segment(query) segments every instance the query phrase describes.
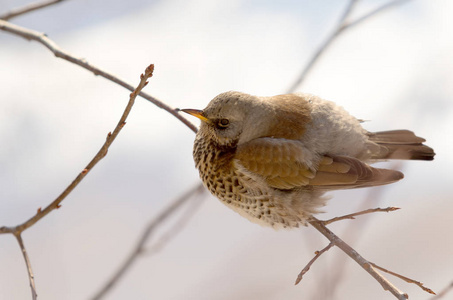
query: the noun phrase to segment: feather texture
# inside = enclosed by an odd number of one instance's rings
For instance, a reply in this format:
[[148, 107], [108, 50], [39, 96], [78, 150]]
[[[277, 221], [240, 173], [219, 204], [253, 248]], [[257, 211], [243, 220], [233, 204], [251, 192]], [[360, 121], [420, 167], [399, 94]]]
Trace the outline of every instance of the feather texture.
[[416, 160], [433, 160], [435, 154], [432, 148], [422, 144], [426, 140], [415, 135], [412, 131], [406, 130], [395, 130], [393, 131], [385, 131], [372, 133], [368, 133], [369, 140], [379, 145], [380, 147], [380, 152], [375, 154], [371, 157], [374, 159], [393, 159]]
[[234, 157], [242, 166], [253, 174], [262, 178], [269, 186], [277, 189], [288, 190], [297, 188], [308, 189], [321, 189], [323, 190], [357, 188], [367, 186], [376, 186], [391, 183], [403, 178], [403, 174], [398, 171], [374, 168], [355, 158], [342, 156], [324, 156], [319, 158], [316, 168], [310, 168], [305, 160], [307, 151], [301, 142], [292, 140], [271, 138], [259, 138], [238, 146]]
[[298, 226], [304, 224], [326, 204], [325, 191], [377, 186], [394, 182], [403, 178], [403, 174], [398, 171], [371, 167], [369, 163], [385, 159], [409, 159], [432, 160], [435, 152], [423, 144], [424, 140], [408, 130], [399, 130], [370, 133], [363, 128], [359, 120], [334, 103], [309, 94], [290, 94], [271, 97], [259, 97], [237, 92], [227, 92], [216, 96], [204, 110], [189, 109], [184, 111], [199, 118], [202, 122], [194, 143], [194, 159], [205, 186], [227, 206], [253, 222], [277, 228]]

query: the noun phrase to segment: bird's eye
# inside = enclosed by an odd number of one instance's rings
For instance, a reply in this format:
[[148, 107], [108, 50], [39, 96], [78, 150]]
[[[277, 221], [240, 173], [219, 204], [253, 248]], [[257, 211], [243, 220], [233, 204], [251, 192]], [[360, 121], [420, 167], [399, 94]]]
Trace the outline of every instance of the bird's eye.
[[221, 129], [227, 128], [228, 127], [230, 123], [228, 119], [220, 119], [217, 124], [217, 127]]

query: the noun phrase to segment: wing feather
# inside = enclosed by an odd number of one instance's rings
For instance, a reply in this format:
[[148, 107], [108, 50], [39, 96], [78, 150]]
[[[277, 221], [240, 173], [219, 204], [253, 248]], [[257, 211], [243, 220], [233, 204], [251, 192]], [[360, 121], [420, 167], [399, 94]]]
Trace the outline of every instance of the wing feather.
[[251, 172], [263, 178], [270, 187], [285, 190], [297, 188], [308, 189], [343, 189], [382, 185], [397, 181], [403, 177], [402, 173], [392, 170], [374, 168], [356, 158], [343, 156], [326, 155], [317, 157], [314, 165], [309, 166], [308, 162], [312, 162], [313, 159], [300, 141], [267, 137], [259, 138], [238, 146], [235, 156], [235, 161]]

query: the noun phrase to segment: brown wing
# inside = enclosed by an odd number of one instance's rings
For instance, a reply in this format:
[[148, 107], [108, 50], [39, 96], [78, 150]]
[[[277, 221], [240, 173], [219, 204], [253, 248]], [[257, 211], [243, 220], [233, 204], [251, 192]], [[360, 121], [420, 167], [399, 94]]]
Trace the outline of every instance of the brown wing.
[[400, 179], [404, 176], [400, 172], [391, 170], [373, 168], [355, 158], [336, 156], [323, 156], [317, 159], [318, 161], [311, 168], [305, 163], [308, 159], [301, 141], [293, 140], [270, 138], [260, 138], [251, 141], [239, 146], [235, 155], [235, 159], [244, 167], [248, 170], [264, 178], [267, 183], [272, 187], [285, 190], [296, 188], [319, 189], [341, 189], [380, 185], [390, 183]]
[[[342, 156], [332, 156], [332, 164], [324, 166], [321, 163], [315, 177], [308, 183], [315, 189], [345, 189], [367, 187], [383, 185], [395, 182], [403, 178], [403, 174], [399, 171], [386, 169], [374, 168], [355, 158]], [[346, 170], [345, 168], [341, 170], [333, 171], [329, 168], [332, 165], [339, 165], [346, 166], [350, 169]]]
[[241, 165], [250, 171], [265, 178], [265, 179], [270, 186], [280, 189], [291, 189], [297, 187], [308, 185], [310, 179], [315, 177], [315, 171], [310, 169], [304, 162], [306, 158], [303, 152], [303, 148], [301, 142], [294, 140], [271, 138], [259, 138], [238, 146], [235, 157]]

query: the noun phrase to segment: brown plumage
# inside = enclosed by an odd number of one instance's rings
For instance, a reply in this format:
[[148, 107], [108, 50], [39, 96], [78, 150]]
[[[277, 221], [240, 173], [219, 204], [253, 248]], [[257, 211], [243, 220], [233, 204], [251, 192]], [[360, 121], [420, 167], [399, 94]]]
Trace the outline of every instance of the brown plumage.
[[425, 140], [425, 139], [418, 137], [412, 132], [408, 130], [395, 130], [393, 131], [387, 131], [372, 133], [368, 133], [370, 141], [374, 142], [381, 146], [381, 153], [374, 156], [375, 159], [401, 159], [424, 160], [434, 160], [434, 150], [427, 146], [422, 144]]
[[406, 159], [433, 160], [434, 150], [422, 144], [425, 140], [416, 136], [409, 130], [400, 130], [371, 133], [362, 128], [358, 120], [333, 103], [314, 96], [303, 94], [290, 94], [271, 97], [257, 97], [237, 92], [228, 92], [215, 97], [203, 111], [187, 109], [183, 111], [199, 118], [202, 122], [195, 140], [193, 153], [195, 162], [203, 182], [208, 189], [225, 204], [253, 222], [278, 228], [285, 227], [296, 227], [303, 224], [325, 204], [326, 199], [323, 195], [325, 191], [375, 186], [391, 183], [403, 179], [403, 174], [398, 171], [371, 167], [369, 163], [380, 160], [391, 159]]

